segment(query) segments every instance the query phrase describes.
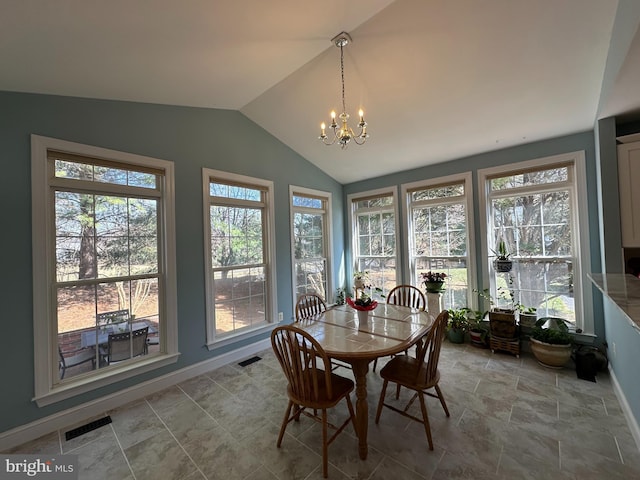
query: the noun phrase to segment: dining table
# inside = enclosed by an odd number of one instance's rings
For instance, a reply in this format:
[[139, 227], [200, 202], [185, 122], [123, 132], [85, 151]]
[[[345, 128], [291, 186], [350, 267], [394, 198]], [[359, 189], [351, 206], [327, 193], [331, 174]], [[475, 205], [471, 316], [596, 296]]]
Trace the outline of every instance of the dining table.
[[416, 344], [431, 328], [437, 315], [422, 310], [393, 304], [379, 303], [369, 314], [366, 320], [360, 321], [355, 309], [347, 305], [340, 305], [296, 323], [297, 327], [306, 331], [316, 339], [330, 358], [349, 364], [352, 368], [355, 379], [356, 404], [355, 419], [359, 455], [361, 459], [366, 459], [368, 452], [367, 436], [368, 432], [368, 407], [366, 379], [370, 363], [377, 358], [401, 353]]

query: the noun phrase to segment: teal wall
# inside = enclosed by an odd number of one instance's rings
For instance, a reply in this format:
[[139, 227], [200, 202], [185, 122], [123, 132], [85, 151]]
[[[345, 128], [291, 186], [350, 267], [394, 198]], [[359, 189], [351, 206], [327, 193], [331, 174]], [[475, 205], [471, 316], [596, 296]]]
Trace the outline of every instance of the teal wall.
[[[632, 122], [616, 125], [616, 118], [608, 118], [599, 120], [596, 131], [599, 156], [597, 165], [600, 179], [599, 189], [601, 220], [600, 233], [602, 239], [603, 273], [621, 273], [623, 268], [619, 202], [616, 136], [640, 132], [640, 122]], [[600, 293], [598, 297], [604, 300], [604, 312], [605, 336], [608, 347], [608, 355], [611, 368], [624, 395], [637, 424], [640, 424], [640, 383], [638, 379], [638, 365], [640, 365], [640, 332], [632, 327], [623, 312], [607, 297]]]
[[[344, 225], [342, 205], [342, 186], [237, 111], [193, 108], [39, 95], [0, 92], [0, 113], [1, 191], [3, 272], [0, 289], [2, 301], [0, 355], [4, 388], [0, 400], [0, 432], [154, 377], [210, 358], [240, 346], [238, 344], [212, 352], [205, 347], [205, 305], [201, 178], [201, 168], [205, 167], [272, 180], [275, 184], [277, 263], [277, 308], [287, 320], [293, 317], [289, 213], [289, 184], [331, 192], [333, 196], [334, 272], [342, 272]], [[175, 162], [178, 309], [180, 358], [179, 363], [40, 409], [34, 404], [32, 294], [30, 155], [30, 134], [39, 135], [168, 160]]]
[[638, 373], [638, 365], [640, 365], [640, 332], [631, 326], [627, 317], [608, 297], [604, 297], [604, 310], [609, 362], [618, 383], [624, 394], [630, 409], [636, 419], [636, 423], [640, 423], [640, 384]]

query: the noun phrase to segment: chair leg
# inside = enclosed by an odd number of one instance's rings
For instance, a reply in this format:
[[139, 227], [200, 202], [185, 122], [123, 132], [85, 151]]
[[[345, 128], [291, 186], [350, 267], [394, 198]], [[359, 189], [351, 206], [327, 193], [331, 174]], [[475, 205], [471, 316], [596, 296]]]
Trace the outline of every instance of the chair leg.
[[347, 404], [350, 414], [352, 422], [354, 428], [354, 432], [355, 432], [357, 437], [359, 437], [358, 430], [356, 422], [355, 409], [354, 411], [353, 405], [350, 398], [350, 395], [347, 395], [346, 398]]
[[436, 392], [447, 417], [451, 417], [448, 409], [443, 395], [441, 390], [437, 384], [436, 383], [435, 388]]
[[327, 413], [326, 409], [322, 409], [322, 447], [323, 477], [326, 478], [328, 477], [328, 445], [327, 441], [328, 437], [328, 426]]
[[399, 398], [401, 387], [400, 383], [399, 385], [398, 383], [396, 386], [396, 400], [400, 399]]
[[426, 405], [424, 399], [424, 394], [421, 390], [418, 394], [420, 402], [424, 424], [425, 430], [428, 440], [430, 450], [434, 450], [433, 445], [430, 427], [427, 411]]
[[374, 361], [372, 371], [374, 372], [376, 371], [377, 363], [377, 358], [375, 358]]
[[378, 424], [381, 414], [384, 402], [385, 394], [386, 396], [386, 391], [388, 384], [388, 380], [385, 379], [383, 385], [378, 405], [376, 414], [375, 423]]
[[277, 445], [278, 449], [281, 445], [281, 444], [286, 427], [288, 423], [291, 410], [293, 406], [293, 401], [290, 400], [287, 407], [281, 427], [277, 443]]

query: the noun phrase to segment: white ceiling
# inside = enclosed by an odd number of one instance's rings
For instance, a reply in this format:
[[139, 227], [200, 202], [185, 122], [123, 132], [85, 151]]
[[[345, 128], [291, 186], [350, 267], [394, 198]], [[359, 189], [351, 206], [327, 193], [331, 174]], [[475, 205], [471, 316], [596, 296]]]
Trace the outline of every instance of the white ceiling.
[[[590, 129], [604, 111], [607, 116], [640, 111], [640, 34], [636, 34], [639, 18], [615, 19], [619, 0], [364, 0], [309, 2], [290, 0], [176, 0], [88, 2], [84, 0], [0, 0], [0, 90], [239, 110], [337, 180], [345, 183], [515, 145]], [[355, 118], [360, 105], [364, 109], [371, 137], [364, 146], [351, 145], [347, 150], [322, 145], [318, 139], [320, 122], [329, 120], [329, 111], [340, 107], [339, 50], [329, 40], [342, 31], [350, 32], [353, 42], [345, 48], [345, 79], [347, 111]], [[609, 49], [616, 26], [634, 40], [623, 62], [610, 93], [602, 87], [613, 52]]]

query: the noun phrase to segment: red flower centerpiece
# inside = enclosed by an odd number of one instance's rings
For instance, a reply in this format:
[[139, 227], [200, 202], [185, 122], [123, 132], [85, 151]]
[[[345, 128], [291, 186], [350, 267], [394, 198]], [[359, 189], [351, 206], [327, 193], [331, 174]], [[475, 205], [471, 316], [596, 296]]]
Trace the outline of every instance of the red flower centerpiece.
[[378, 303], [377, 301], [373, 300], [370, 296], [363, 292], [358, 298], [354, 300], [348, 296], [347, 303], [353, 308], [357, 311], [359, 322], [362, 324], [366, 323], [368, 319], [369, 313], [371, 311], [377, 307]]
[[372, 310], [376, 308], [378, 304], [378, 302], [372, 299], [367, 294], [362, 294], [358, 299], [354, 300], [348, 296], [346, 300], [349, 305], [353, 308], [360, 311], [368, 311]]

